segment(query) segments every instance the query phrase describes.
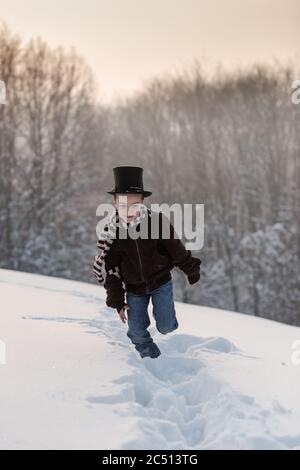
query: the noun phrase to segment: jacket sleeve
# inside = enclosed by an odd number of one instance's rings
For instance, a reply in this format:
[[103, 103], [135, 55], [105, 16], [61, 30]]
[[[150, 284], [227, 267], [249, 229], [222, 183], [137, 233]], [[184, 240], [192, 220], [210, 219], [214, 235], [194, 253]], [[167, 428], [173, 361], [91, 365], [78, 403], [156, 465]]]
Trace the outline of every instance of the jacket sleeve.
[[[190, 284], [196, 283], [200, 278], [200, 267], [201, 261], [199, 258], [193, 257], [190, 250], [187, 250], [175, 231], [172, 224], [169, 220], [168, 222], [170, 229], [170, 238], [163, 238], [161, 233], [161, 242], [174, 264], [174, 265], [180, 269], [188, 276], [188, 280]], [[166, 217], [162, 215], [163, 218], [167, 219]]]
[[114, 245], [113, 243], [110, 249], [104, 258], [104, 262], [106, 275], [104, 283], [104, 287], [106, 290], [107, 296], [106, 301], [106, 305], [112, 308], [116, 308], [119, 313], [125, 304], [125, 290], [123, 286], [122, 276], [121, 278], [114, 274], [108, 274], [108, 270], [118, 267], [120, 268], [121, 262], [122, 260], [120, 255], [114, 249]]

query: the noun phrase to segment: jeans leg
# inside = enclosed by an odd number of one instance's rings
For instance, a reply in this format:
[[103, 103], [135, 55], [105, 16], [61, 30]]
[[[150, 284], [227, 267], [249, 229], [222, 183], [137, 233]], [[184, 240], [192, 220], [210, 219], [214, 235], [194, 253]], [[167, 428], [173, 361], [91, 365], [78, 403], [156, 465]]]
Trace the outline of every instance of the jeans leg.
[[127, 308], [128, 328], [127, 335], [135, 346], [135, 349], [140, 353], [141, 357], [152, 356], [155, 352], [157, 347], [153, 341], [149, 332], [147, 329], [151, 324], [148, 312], [148, 306], [150, 298], [150, 294], [137, 295], [127, 292], [127, 298], [128, 310]]
[[151, 295], [153, 307], [153, 315], [155, 319], [156, 323], [157, 330], [162, 334], [166, 334], [173, 331], [178, 328], [179, 325], [177, 320], [176, 315], [173, 292], [173, 285], [172, 280], [169, 281], [153, 291]]

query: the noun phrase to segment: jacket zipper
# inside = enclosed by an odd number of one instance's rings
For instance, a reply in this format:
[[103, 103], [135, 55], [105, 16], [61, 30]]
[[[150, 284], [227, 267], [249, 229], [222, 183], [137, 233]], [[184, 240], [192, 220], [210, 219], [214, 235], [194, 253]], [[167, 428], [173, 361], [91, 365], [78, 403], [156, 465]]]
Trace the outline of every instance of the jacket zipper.
[[139, 261], [141, 274], [142, 278], [146, 285], [146, 293], [148, 293], [147, 283], [144, 277], [143, 271], [142, 269], [142, 265], [140, 253], [138, 246], [138, 243], [136, 239], [135, 238], [135, 242], [137, 250]]

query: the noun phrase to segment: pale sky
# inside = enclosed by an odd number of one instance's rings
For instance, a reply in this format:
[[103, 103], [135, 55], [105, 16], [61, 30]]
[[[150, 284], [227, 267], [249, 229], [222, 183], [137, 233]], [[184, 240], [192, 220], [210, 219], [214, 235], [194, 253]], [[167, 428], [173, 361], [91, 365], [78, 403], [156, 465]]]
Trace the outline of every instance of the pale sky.
[[17, 33], [26, 40], [32, 37], [40, 36], [52, 46], [61, 45], [67, 47], [74, 46], [80, 55], [84, 56], [94, 72], [99, 88], [99, 99], [108, 102], [118, 95], [130, 95], [141, 88], [144, 80], [167, 72], [172, 73], [192, 63], [194, 59], [205, 60], [209, 70], [213, 70], [216, 64], [220, 63], [226, 68], [231, 68], [237, 65], [246, 66], [256, 61], [270, 61], [274, 58], [284, 61], [299, 58], [300, 40], [300, 0], [42, 0], [0, 0], [0, 20], [4, 20], [12, 32]]

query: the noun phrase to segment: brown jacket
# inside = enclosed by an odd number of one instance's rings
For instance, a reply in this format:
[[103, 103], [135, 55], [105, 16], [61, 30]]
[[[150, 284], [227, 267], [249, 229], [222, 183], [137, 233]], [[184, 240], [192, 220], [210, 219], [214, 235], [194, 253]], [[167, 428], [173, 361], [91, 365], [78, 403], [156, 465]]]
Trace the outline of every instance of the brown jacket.
[[175, 233], [173, 225], [169, 221], [170, 237], [166, 238], [162, 238], [162, 213], [159, 213], [159, 238], [151, 238], [151, 213], [148, 209], [148, 226], [149, 230], [147, 239], [141, 238], [133, 239], [129, 237], [126, 239], [119, 238], [119, 229], [117, 229], [116, 238], [113, 243], [105, 258], [105, 271], [118, 266], [120, 267], [122, 279], [119, 278], [112, 274], [106, 276], [104, 286], [107, 292], [107, 296], [106, 303], [109, 307], [116, 308], [119, 312], [125, 304], [125, 292], [129, 291], [136, 294], [140, 294], [149, 293], [172, 278], [170, 272], [175, 266], [179, 268], [187, 275], [190, 284], [196, 283], [200, 278], [200, 268], [201, 260], [192, 256], [190, 250], [187, 250]]

